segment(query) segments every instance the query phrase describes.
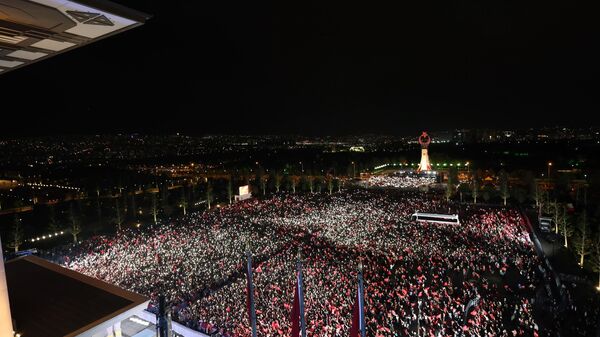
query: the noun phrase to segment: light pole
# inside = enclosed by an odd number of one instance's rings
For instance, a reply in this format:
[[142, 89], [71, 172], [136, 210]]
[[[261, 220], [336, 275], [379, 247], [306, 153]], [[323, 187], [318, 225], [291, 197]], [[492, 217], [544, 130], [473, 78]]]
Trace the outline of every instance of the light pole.
[[356, 176], [355, 172], [356, 170], [356, 163], [353, 161], [351, 162], [353, 166], [353, 173], [352, 178], [355, 178]]
[[547, 167], [547, 175], [549, 181], [550, 179], [550, 174], [551, 168], [553, 164], [552, 162], [548, 162]]

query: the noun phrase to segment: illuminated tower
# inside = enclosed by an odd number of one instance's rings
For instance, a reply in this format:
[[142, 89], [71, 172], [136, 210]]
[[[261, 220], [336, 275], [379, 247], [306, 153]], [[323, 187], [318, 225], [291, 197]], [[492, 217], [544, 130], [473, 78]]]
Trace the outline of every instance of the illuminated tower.
[[418, 140], [421, 146], [421, 159], [418, 167], [417, 172], [428, 171], [432, 170], [431, 169], [431, 165], [429, 160], [428, 151], [428, 147], [431, 141], [431, 139], [429, 135], [428, 135], [424, 130]]

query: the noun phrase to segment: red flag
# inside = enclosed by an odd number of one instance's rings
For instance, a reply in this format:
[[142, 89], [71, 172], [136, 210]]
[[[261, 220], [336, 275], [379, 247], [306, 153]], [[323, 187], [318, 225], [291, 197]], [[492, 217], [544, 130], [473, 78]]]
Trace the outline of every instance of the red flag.
[[353, 307], [352, 322], [349, 337], [360, 337], [360, 325], [359, 304], [359, 300], [358, 295], [357, 293], [356, 301]]
[[292, 304], [291, 318], [292, 332], [291, 337], [298, 337], [300, 332], [300, 311], [299, 294], [298, 283], [296, 280], [296, 282], [293, 305]]

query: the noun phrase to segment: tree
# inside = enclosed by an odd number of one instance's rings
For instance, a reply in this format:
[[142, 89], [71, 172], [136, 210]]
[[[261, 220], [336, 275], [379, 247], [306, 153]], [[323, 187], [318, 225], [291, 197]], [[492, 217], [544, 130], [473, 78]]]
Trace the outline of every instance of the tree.
[[553, 206], [551, 201], [550, 200], [550, 195], [549, 191], [548, 191], [543, 190], [541, 194], [541, 198], [542, 198], [541, 204], [542, 214], [552, 214], [553, 210]]
[[296, 193], [296, 189], [299, 184], [301, 180], [302, 179], [298, 176], [295, 176], [295, 175], [291, 177], [291, 181], [292, 191], [294, 193]]
[[227, 190], [229, 202], [229, 204], [232, 204], [233, 202], [234, 197], [233, 186], [233, 175], [230, 175], [228, 181], [227, 186]]
[[121, 211], [119, 197], [118, 197], [116, 198], [115, 199], [115, 221], [117, 225], [117, 227], [120, 231], [123, 221], [123, 217], [121, 213]]
[[73, 203], [71, 203], [69, 211], [69, 219], [71, 226], [71, 233], [73, 237], [73, 242], [76, 243], [78, 242], [78, 236], [81, 232], [81, 227], [80, 223], [79, 218], [75, 213]]
[[274, 177], [274, 181], [275, 187], [277, 194], [280, 190], [281, 184], [282, 184], [283, 176], [279, 173], [275, 173]]
[[351, 162], [347, 167], [347, 176], [351, 178], [354, 178], [356, 174], [356, 166], [355, 162]]
[[151, 199], [152, 203], [152, 210], [153, 220], [156, 225], [157, 223], [158, 205], [157, 197], [156, 193], [152, 193]]
[[161, 195], [160, 202], [162, 211], [167, 215], [171, 215], [173, 211], [173, 207], [172, 206], [169, 202], [169, 190], [167, 185], [163, 183], [163, 187], [159, 190], [161, 191]]
[[568, 239], [573, 235], [574, 229], [569, 217], [564, 217], [563, 219], [562, 217], [562, 222], [560, 225], [560, 230], [561, 234], [564, 238], [564, 244], [565, 248], [568, 248]]
[[99, 186], [96, 190], [96, 208], [98, 220], [100, 222], [102, 222], [102, 212], [100, 196], [100, 191]]
[[532, 183], [533, 189], [532, 187], [533, 193], [533, 198], [535, 202], [536, 207], [540, 208], [541, 199], [541, 195], [540, 188], [537, 182], [534, 180]]
[[508, 177], [506, 171], [502, 171], [500, 175], [500, 192], [502, 199], [503, 197], [503, 203], [505, 207], [507, 204], [507, 200], [510, 196], [509, 182]]
[[180, 207], [182, 207], [183, 211], [183, 215], [185, 215], [187, 214], [187, 210], [188, 202], [186, 196], [186, 190], [185, 186], [182, 187], [181, 198]]
[[311, 175], [310, 175], [306, 177], [310, 192], [313, 193], [314, 191], [314, 187], [315, 177]]
[[263, 197], [265, 194], [266, 196], [266, 188], [268, 180], [268, 175], [264, 174], [260, 176], [259, 182], [261, 187]]
[[315, 185], [318, 193], [321, 193], [322, 189], [322, 185], [323, 181], [322, 177], [318, 176], [316, 176], [315, 179]]
[[194, 182], [193, 179], [190, 183], [189, 196], [188, 194], [189, 200], [189, 202], [193, 205], [195, 204], [196, 200], [196, 190], [197, 182]]
[[568, 221], [566, 219], [567, 215], [565, 206], [559, 203], [555, 200], [551, 204], [551, 214], [553, 218], [554, 224], [555, 222], [555, 233], [559, 235], [560, 227], [560, 223], [561, 225], [564, 221]]
[[447, 184], [446, 185], [445, 193], [446, 201], [449, 202], [452, 197], [454, 193], [454, 187], [453, 183], [449, 179]]
[[592, 242], [589, 237], [589, 230], [587, 222], [587, 216], [585, 210], [579, 219], [577, 229], [577, 234], [573, 242], [574, 249], [579, 257], [579, 265], [583, 269], [585, 256], [589, 255]]
[[548, 214], [552, 212], [552, 208], [550, 204], [549, 197], [549, 193], [543, 189], [541, 187], [537, 182], [534, 182], [533, 191], [533, 199], [535, 200], [536, 206], [538, 209], [538, 218], [543, 214]]
[[206, 194], [207, 209], [208, 208], [210, 211], [213, 200], [213, 189], [212, 185], [210, 181], [207, 181]]
[[60, 226], [59, 226], [57, 221], [56, 218], [55, 210], [53, 205], [48, 206], [48, 228], [49, 232], [53, 232], [51, 233], [57, 232], [60, 230]]
[[593, 244], [592, 249], [590, 261], [594, 272], [598, 273], [598, 285], [597, 289], [600, 290], [600, 231], [599, 234]]
[[259, 166], [256, 171], [256, 173], [254, 177], [254, 181], [256, 188], [263, 192], [263, 196], [265, 193], [265, 188], [263, 188], [263, 184], [267, 185], [265, 184], [267, 183], [263, 183], [264, 177], [265, 177], [265, 173], [264, 169], [260, 166]]
[[472, 193], [473, 203], [476, 204], [479, 193], [479, 185], [478, 180], [476, 176], [474, 176], [472, 182]]
[[341, 187], [342, 189], [343, 182], [341, 178], [337, 178], [337, 182], [338, 192], [341, 192]]
[[330, 195], [332, 194], [334, 186], [334, 181], [333, 176], [329, 175], [326, 176], [328, 190]]
[[24, 232], [22, 224], [20, 219], [16, 213], [14, 219], [13, 226], [10, 233], [9, 240], [7, 246], [14, 249], [14, 252], [19, 252], [19, 247], [23, 244], [24, 236]]

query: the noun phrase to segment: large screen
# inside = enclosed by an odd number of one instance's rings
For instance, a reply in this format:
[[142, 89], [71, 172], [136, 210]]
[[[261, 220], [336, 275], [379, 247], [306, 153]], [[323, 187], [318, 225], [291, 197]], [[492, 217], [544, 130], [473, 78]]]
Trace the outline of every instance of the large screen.
[[249, 185], [243, 185], [245, 186], [240, 186], [239, 189], [239, 195], [242, 195], [249, 194]]

